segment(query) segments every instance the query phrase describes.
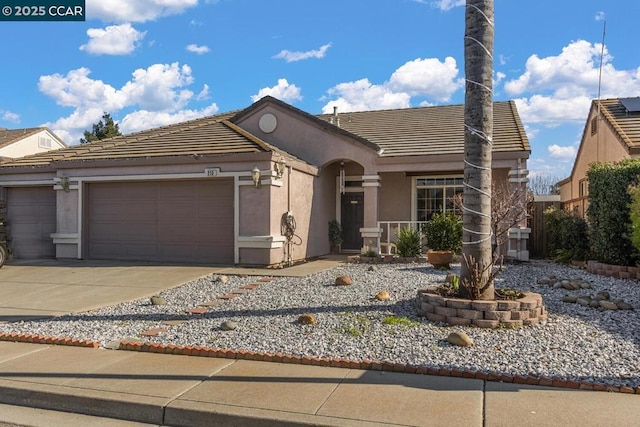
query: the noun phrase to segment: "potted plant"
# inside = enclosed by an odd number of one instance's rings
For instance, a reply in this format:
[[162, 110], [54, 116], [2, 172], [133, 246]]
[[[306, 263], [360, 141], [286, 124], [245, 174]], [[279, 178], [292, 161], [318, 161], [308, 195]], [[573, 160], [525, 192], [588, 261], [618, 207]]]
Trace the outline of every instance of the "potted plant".
[[430, 220], [424, 226], [423, 231], [426, 237], [428, 250], [427, 255], [427, 261], [437, 268], [449, 268], [449, 265], [453, 260], [454, 255], [461, 250], [462, 244], [462, 220], [461, 216], [453, 213], [442, 212], [434, 214]]
[[340, 253], [341, 245], [343, 242], [343, 229], [340, 223], [336, 219], [328, 222], [328, 234], [331, 247], [331, 253], [335, 254]]

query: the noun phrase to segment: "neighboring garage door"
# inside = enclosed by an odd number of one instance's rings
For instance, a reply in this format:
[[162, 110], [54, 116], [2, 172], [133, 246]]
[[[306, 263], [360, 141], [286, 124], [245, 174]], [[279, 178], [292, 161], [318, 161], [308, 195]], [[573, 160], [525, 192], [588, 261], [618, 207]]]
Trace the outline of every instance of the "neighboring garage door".
[[233, 181], [228, 179], [202, 180], [109, 183], [91, 183], [88, 188], [88, 256], [92, 259], [126, 260], [230, 264], [234, 262]]
[[56, 193], [52, 186], [45, 187], [11, 187], [7, 189], [7, 214], [10, 226], [10, 233], [12, 241], [11, 246], [14, 258], [19, 259], [38, 259], [55, 257], [55, 246], [50, 235], [56, 232]]

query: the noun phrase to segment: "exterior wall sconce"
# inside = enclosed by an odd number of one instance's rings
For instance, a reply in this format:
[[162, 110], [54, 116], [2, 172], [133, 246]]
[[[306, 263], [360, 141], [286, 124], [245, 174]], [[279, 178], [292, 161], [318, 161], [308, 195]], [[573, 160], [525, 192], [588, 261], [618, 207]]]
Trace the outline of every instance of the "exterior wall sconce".
[[274, 170], [276, 174], [276, 178], [278, 179], [282, 178], [283, 175], [286, 167], [286, 161], [282, 157], [275, 163], [274, 168]]
[[261, 186], [261, 172], [260, 170], [257, 166], [252, 169], [251, 174], [253, 182], [255, 187], [258, 188]]

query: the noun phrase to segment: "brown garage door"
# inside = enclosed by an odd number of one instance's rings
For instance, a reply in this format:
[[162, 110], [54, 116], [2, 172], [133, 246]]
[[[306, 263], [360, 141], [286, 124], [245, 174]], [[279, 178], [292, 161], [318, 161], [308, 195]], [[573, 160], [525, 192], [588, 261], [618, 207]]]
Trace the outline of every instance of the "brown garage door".
[[100, 259], [227, 264], [233, 263], [233, 181], [228, 179], [217, 180], [133, 182], [121, 183], [91, 183], [88, 189], [88, 244], [89, 258]]
[[11, 244], [13, 255], [16, 259], [32, 259], [55, 258], [55, 246], [50, 235], [56, 232], [56, 193], [51, 186], [46, 187], [15, 187], [7, 189], [7, 214], [10, 226]]

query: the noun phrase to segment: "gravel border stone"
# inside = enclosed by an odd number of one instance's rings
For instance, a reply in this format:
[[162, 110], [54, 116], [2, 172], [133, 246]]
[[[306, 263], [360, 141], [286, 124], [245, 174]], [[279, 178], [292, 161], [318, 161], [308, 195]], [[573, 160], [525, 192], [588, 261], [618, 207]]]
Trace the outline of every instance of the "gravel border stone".
[[[425, 371], [476, 372], [480, 375], [502, 375], [508, 378], [550, 378], [572, 383], [590, 383], [636, 389], [640, 388], [640, 286], [638, 281], [593, 275], [584, 270], [542, 261], [534, 261], [525, 264], [505, 266], [495, 285], [542, 294], [549, 315], [548, 321], [528, 327], [489, 330], [467, 326], [451, 326], [417, 317], [415, 305], [417, 290], [444, 282], [447, 272], [434, 269], [427, 263], [378, 265], [376, 271], [369, 271], [368, 265], [348, 264], [302, 278], [280, 277], [262, 281], [255, 277], [233, 276], [225, 283], [212, 275], [157, 294], [166, 300], [166, 305], [152, 305], [149, 297], [87, 312], [72, 314], [49, 319], [0, 324], [0, 334], [32, 334], [52, 337], [66, 337], [79, 342], [99, 342], [102, 347], [111, 346], [114, 341], [137, 339], [145, 343], [169, 346], [228, 349], [241, 352], [291, 355], [299, 359], [324, 358], [331, 360], [374, 361], [392, 366], [409, 365]], [[550, 276], [584, 280], [590, 284], [592, 293], [604, 291], [631, 304], [636, 310], [606, 310], [565, 303], [561, 300], [572, 291], [538, 283], [539, 279]], [[475, 344], [469, 347], [459, 347], [446, 342], [449, 333], [463, 330]], [[347, 275], [353, 283], [348, 286], [335, 286], [336, 277]], [[315, 316], [316, 324], [301, 324], [298, 319], [307, 314]], [[375, 299], [380, 291], [388, 291], [389, 299]], [[155, 336], [141, 336], [148, 330], [163, 330]], [[200, 314], [189, 310], [204, 306], [208, 309]], [[220, 327], [230, 321], [236, 328]], [[451, 266], [459, 274], [460, 264]]]

